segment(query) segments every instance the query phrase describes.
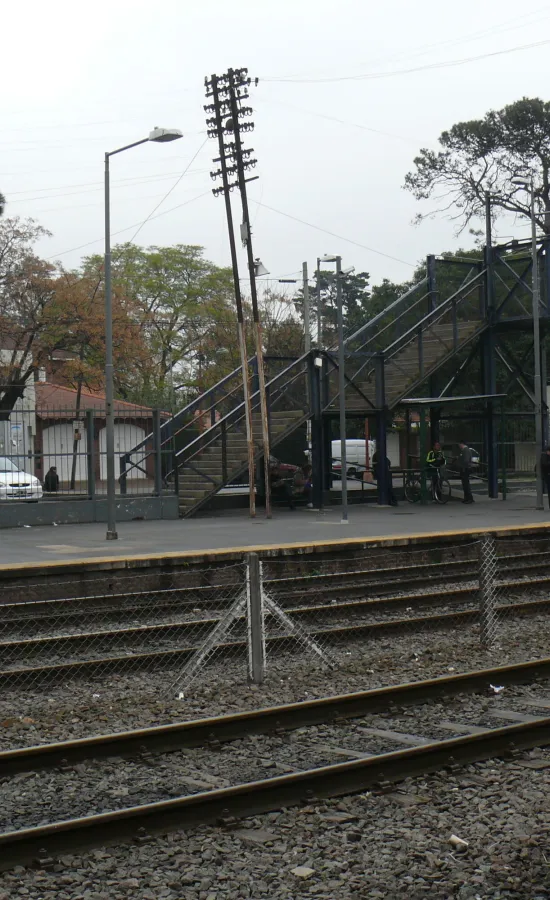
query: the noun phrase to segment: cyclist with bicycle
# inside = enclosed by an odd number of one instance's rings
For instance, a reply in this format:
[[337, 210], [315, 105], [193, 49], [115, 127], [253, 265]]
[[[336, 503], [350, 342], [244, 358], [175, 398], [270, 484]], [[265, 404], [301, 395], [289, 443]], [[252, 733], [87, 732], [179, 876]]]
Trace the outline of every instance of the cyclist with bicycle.
[[439, 442], [435, 442], [432, 449], [428, 453], [426, 459], [427, 468], [431, 475], [432, 483], [432, 494], [435, 499], [437, 490], [439, 486], [441, 478], [441, 471], [446, 462], [445, 457]]

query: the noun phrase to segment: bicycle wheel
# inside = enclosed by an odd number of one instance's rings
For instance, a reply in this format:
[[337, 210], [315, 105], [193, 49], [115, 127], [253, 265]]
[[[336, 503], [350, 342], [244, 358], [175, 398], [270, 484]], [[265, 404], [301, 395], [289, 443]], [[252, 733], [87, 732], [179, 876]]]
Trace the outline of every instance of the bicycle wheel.
[[415, 503], [419, 501], [421, 496], [421, 487], [420, 482], [417, 478], [412, 478], [407, 480], [404, 487], [404, 491], [406, 500], [410, 503]]
[[437, 503], [442, 504], [446, 504], [451, 496], [451, 487], [449, 481], [445, 479], [440, 479], [434, 488], [433, 494], [435, 499]]

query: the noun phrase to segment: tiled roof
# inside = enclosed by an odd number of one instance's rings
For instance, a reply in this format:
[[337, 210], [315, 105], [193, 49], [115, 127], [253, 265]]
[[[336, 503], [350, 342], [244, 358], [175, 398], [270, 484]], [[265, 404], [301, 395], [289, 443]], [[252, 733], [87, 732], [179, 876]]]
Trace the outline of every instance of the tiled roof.
[[[36, 382], [34, 386], [36, 401], [37, 415], [42, 418], [51, 418], [74, 417], [76, 406], [77, 390], [46, 382]], [[141, 418], [150, 418], [153, 410], [149, 407], [142, 406], [119, 400], [115, 400], [113, 406], [115, 414], [119, 413], [125, 417], [135, 416]], [[104, 394], [97, 392], [92, 392], [81, 389], [80, 411], [90, 410], [105, 411], [106, 401]]]

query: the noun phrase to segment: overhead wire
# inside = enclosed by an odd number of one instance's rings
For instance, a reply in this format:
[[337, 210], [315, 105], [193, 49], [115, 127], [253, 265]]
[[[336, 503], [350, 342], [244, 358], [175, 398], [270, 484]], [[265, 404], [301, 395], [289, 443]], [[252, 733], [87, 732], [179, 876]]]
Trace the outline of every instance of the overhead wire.
[[363, 124], [353, 122], [330, 115], [294, 105], [285, 101], [276, 100], [272, 98], [261, 97], [260, 102], [272, 103], [278, 105], [309, 115], [338, 123], [379, 135], [418, 144], [419, 140], [410, 136], [406, 136], [370, 127]]
[[184, 170], [176, 181], [150, 213], [143, 221], [130, 240], [131, 244], [147, 222], [154, 218], [154, 214], [159, 208], [178, 185], [186, 174], [187, 174], [191, 166], [197, 157], [202, 151], [208, 140], [208, 137], [206, 137], [188, 164], [185, 170]]
[[409, 266], [414, 269], [416, 264], [401, 259], [387, 253], [383, 252], [354, 240], [338, 234], [290, 214], [284, 212], [259, 201], [252, 200], [251, 202], [255, 203], [271, 211], [297, 222], [336, 238], [359, 247], [375, 254]]
[[[189, 200], [149, 217], [149, 220], [156, 219], [186, 206], [211, 193], [211, 191], [207, 190]], [[85, 243], [54, 254], [46, 258], [46, 260], [56, 259], [69, 253], [75, 252], [103, 241], [105, 237], [101, 237]], [[134, 223], [116, 231], [112, 232], [112, 237], [131, 230], [142, 223]]]
[[[519, 25], [515, 24], [519, 21], [536, 16], [543, 11], [548, 11], [548, 3], [541, 7], [503, 21], [499, 23], [491, 22], [490, 26], [464, 35], [426, 44], [414, 48], [412, 53], [408, 47], [404, 53], [402, 50], [389, 56], [385, 52], [383, 57], [369, 60], [375, 63], [379, 61], [388, 62], [399, 62], [417, 58], [428, 53], [434, 49], [466, 43], [484, 38], [488, 35], [497, 35], [510, 30], [514, 31], [538, 23], [528, 22]], [[303, 76], [298, 74], [285, 76], [289, 78], [298, 78]], [[266, 81], [268, 77], [263, 77], [261, 81]]]
[[[85, 188], [81, 190], [63, 192], [58, 194], [46, 194], [40, 197], [35, 196], [31, 197], [23, 197], [11, 201], [11, 194], [8, 194], [8, 200], [10, 205], [31, 202], [35, 202], [66, 197], [77, 196], [83, 194], [100, 192], [103, 188], [99, 187], [95, 187]], [[121, 187], [137, 187], [143, 185], [153, 184], [158, 181], [162, 181], [173, 177], [175, 173], [171, 173], [162, 176], [139, 179], [128, 183], [114, 182], [114, 185]], [[209, 169], [203, 169], [192, 172], [185, 172], [184, 174], [193, 175], [203, 174]], [[181, 174], [177, 183], [185, 176]], [[42, 189], [46, 191], [49, 189]]]
[[485, 53], [470, 57], [427, 64], [401, 69], [379, 72], [370, 72], [357, 75], [351, 75], [315, 78], [291, 77], [262, 77], [261, 80], [267, 83], [312, 84], [322, 84], [355, 81], [373, 80], [410, 74], [418, 72], [454, 67], [485, 59], [545, 46], [550, 43], [550, 39], [546, 39], [499, 50]]

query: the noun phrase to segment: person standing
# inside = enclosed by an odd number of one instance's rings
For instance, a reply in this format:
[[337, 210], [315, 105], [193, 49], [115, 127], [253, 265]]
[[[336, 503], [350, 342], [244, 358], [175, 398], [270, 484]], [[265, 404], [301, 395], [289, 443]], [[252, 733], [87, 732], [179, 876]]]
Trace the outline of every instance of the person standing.
[[[391, 468], [391, 461], [386, 455], [385, 460], [386, 475], [389, 492], [390, 505], [397, 506], [398, 504], [393, 488], [393, 478]], [[378, 484], [380, 477], [380, 467], [378, 451], [375, 451], [372, 458], [373, 470], [373, 475]]]
[[439, 476], [440, 471], [445, 465], [446, 460], [440, 444], [439, 442], [435, 442], [432, 449], [428, 452], [426, 460], [427, 467], [430, 473], [432, 482], [432, 491], [434, 498], [438, 486], [440, 475]]
[[469, 504], [475, 503], [472, 494], [470, 484], [470, 473], [472, 465], [472, 451], [463, 440], [459, 444], [460, 452], [457, 460], [459, 473], [464, 494], [464, 498], [462, 503]]
[[541, 475], [543, 483], [543, 488], [545, 485], [548, 498], [549, 508], [550, 510], [550, 444], [541, 455]]
[[59, 488], [59, 478], [56, 467], [52, 466], [46, 474], [44, 481], [44, 488], [46, 492], [50, 493], [54, 493], [58, 492]]
[[293, 499], [297, 496], [303, 497], [306, 501], [307, 508], [312, 509], [313, 505], [311, 501], [312, 493], [312, 468], [310, 464], [306, 464], [297, 470], [294, 476], [292, 493]]

